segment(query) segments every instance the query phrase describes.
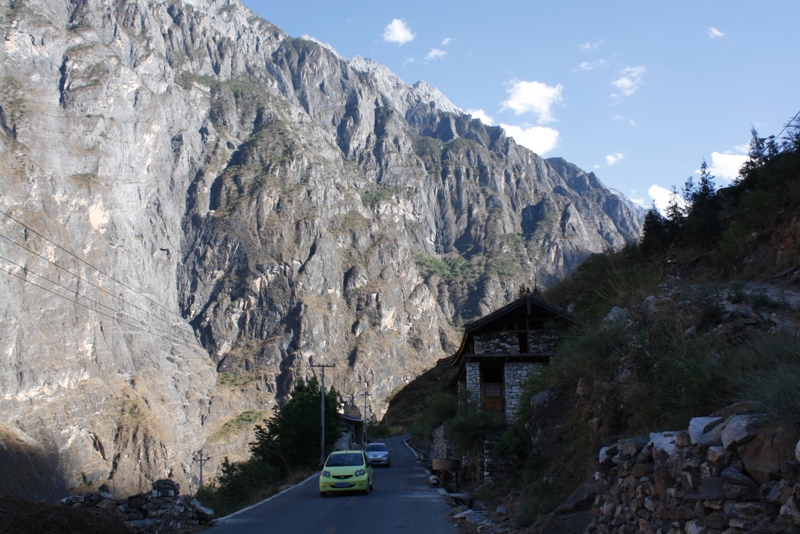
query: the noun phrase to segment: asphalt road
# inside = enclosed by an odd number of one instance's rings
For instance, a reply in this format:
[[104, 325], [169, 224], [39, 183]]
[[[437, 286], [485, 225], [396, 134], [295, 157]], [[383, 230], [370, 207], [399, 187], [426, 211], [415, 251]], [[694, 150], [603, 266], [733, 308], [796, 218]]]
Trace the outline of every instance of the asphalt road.
[[322, 534], [370, 534], [392, 532], [402, 533], [455, 534], [456, 529], [444, 520], [450, 509], [438, 491], [430, 487], [425, 470], [415, 463], [413, 454], [400, 437], [386, 440], [392, 450], [392, 467], [375, 469], [374, 490], [370, 495], [339, 494], [320, 497], [316, 476], [283, 493], [246, 510], [221, 519], [217, 525], [205, 532], [212, 534], [299, 533]]

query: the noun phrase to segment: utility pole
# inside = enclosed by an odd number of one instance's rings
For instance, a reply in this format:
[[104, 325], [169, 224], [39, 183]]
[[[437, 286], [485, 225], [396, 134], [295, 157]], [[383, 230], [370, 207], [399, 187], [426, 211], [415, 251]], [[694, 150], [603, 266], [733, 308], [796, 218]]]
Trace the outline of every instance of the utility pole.
[[193, 462], [199, 462], [199, 490], [202, 490], [203, 486], [203, 464], [209, 462], [210, 456], [203, 456], [203, 451], [201, 448], [196, 455], [192, 459]]
[[322, 430], [321, 437], [321, 447], [320, 466], [323, 466], [325, 461], [325, 387], [325, 369], [335, 367], [335, 364], [310, 364], [310, 367], [315, 368], [321, 368], [321, 426]]
[[[367, 398], [371, 395], [366, 391], [360, 395], [364, 397], [363, 427], [363, 446], [366, 447], [367, 443]], [[368, 388], [368, 382], [367, 385]]]

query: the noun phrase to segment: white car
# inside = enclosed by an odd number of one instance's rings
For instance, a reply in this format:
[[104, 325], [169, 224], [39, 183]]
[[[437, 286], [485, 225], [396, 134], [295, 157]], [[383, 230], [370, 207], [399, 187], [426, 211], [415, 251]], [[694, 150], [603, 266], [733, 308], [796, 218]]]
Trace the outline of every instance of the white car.
[[391, 464], [391, 459], [390, 455], [391, 451], [385, 443], [379, 442], [367, 444], [365, 451], [369, 459], [373, 466], [384, 466], [389, 467]]

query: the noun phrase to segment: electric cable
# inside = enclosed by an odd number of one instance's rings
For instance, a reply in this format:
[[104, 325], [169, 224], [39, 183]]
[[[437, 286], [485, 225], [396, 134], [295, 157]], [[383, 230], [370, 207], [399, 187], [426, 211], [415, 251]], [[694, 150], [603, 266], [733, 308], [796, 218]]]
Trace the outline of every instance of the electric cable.
[[[155, 326], [122, 311], [102, 303], [85, 295], [80, 295], [77, 291], [36, 272], [11, 260], [0, 255], [0, 259], [9, 263], [29, 273], [69, 292], [94, 304], [95, 306], [99, 306], [117, 314], [128, 317], [130, 320], [138, 322], [140, 324], [139, 328], [146, 327], [149, 329], [153, 329], [165, 336], [171, 336], [176, 339], [186, 344], [186, 340], [168, 331], [163, 330]], [[50, 292], [64, 298], [68, 298], [53, 291]], [[16, 276], [32, 284], [27, 278]], [[102, 314], [96, 307], [92, 310]], [[44, 287], [38, 284], [33, 284], [42, 289]], [[77, 300], [69, 299], [72, 302], [78, 303]], [[83, 306], [91, 309], [88, 306]]]
[[163, 319], [150, 311], [140, 307], [133, 303], [128, 301], [121, 296], [114, 294], [98, 285], [97, 285], [64, 267], [53, 261], [41, 254], [15, 241], [7, 236], [0, 234], [0, 238], [5, 240], [35, 256], [49, 263], [59, 269], [78, 279], [113, 298], [117, 299], [159, 320]]
[[25, 228], [27, 230], [33, 233], [77, 260], [107, 277], [120, 285], [137, 294], [151, 303], [161, 308], [169, 313], [178, 317], [183, 320], [184, 318], [178, 314], [154, 300], [107, 273], [68, 250], [12, 216], [1, 209], [0, 214], [1, 214]]

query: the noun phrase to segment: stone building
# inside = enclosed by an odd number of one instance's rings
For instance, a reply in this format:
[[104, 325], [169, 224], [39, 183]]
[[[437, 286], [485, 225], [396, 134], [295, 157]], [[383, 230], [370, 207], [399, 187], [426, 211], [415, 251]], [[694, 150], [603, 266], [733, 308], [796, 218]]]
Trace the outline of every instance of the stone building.
[[513, 423], [524, 383], [537, 370], [548, 363], [559, 340], [560, 333], [572, 320], [571, 315], [562, 309], [529, 292], [507, 305], [478, 320], [466, 325], [461, 345], [453, 356], [451, 365], [459, 368], [450, 389], [461, 391], [466, 389], [479, 399], [483, 409], [502, 412], [507, 423]]

